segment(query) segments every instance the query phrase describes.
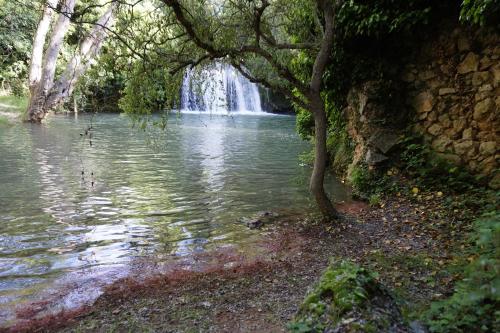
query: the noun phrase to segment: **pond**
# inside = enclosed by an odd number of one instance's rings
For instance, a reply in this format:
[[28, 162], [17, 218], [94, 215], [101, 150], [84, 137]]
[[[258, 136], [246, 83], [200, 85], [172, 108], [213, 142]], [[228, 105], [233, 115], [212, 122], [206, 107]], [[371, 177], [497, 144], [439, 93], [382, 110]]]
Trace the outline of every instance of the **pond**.
[[[42, 125], [22, 124], [0, 128], [0, 318], [7, 319], [14, 305], [24, 300], [34, 299], [63, 281], [77, 281], [77, 277], [96, 282], [102, 274], [115, 279], [126, 275], [128, 264], [140, 257], [164, 258], [184, 256], [229, 244], [245, 244], [258, 232], [247, 228], [241, 219], [261, 211], [273, 211], [289, 213], [301, 213], [314, 209], [306, 187], [311, 168], [300, 164], [299, 155], [310, 150], [310, 145], [299, 138], [295, 131], [295, 117], [269, 114], [224, 116], [196, 113], [169, 115], [165, 130], [153, 126], [144, 131], [133, 127], [127, 117], [116, 114], [52, 116]], [[345, 200], [345, 191], [338, 181], [330, 179], [325, 187], [336, 194], [336, 200]]]

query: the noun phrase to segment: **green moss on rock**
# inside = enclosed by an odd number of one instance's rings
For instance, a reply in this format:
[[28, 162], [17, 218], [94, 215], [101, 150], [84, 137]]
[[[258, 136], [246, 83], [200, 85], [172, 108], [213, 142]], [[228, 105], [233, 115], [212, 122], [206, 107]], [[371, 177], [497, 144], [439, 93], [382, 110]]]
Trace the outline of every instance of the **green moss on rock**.
[[376, 275], [354, 263], [342, 260], [333, 262], [323, 274], [318, 283], [306, 297], [293, 321], [287, 326], [290, 332], [321, 332], [325, 331], [332, 332], [367, 332], [390, 331], [397, 328], [402, 332], [407, 331], [402, 322], [401, 315], [390, 296], [378, 282]]

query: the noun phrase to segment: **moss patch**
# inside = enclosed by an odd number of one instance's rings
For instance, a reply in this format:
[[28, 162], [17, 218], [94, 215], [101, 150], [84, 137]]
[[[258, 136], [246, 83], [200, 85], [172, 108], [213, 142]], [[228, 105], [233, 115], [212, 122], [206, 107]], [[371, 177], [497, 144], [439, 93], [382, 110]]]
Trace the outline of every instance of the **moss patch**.
[[323, 274], [315, 288], [307, 295], [295, 318], [287, 327], [293, 332], [349, 331], [376, 332], [383, 331], [396, 327], [404, 330], [400, 313], [390, 296], [378, 282], [376, 275], [354, 263], [342, 260], [344, 261], [334, 261]]

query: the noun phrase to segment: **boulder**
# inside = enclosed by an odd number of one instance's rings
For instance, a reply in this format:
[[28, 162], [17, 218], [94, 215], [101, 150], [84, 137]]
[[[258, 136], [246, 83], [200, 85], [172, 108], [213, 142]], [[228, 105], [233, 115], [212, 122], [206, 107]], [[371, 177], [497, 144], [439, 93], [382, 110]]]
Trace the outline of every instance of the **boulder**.
[[372, 149], [368, 149], [365, 156], [365, 162], [369, 165], [375, 165], [380, 163], [388, 159], [388, 157], [382, 154], [376, 152]]
[[386, 153], [397, 144], [399, 137], [396, 133], [385, 131], [379, 131], [370, 137], [367, 144], [376, 148], [385, 154]]

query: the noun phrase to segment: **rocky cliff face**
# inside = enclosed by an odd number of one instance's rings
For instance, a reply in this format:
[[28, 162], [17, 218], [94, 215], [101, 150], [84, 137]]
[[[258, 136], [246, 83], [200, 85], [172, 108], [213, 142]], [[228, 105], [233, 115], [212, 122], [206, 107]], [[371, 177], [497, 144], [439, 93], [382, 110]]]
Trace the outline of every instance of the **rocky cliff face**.
[[[487, 176], [490, 180], [490, 186], [496, 188], [500, 187], [499, 159], [500, 103], [500, 37], [498, 33], [492, 31], [456, 29], [436, 34], [433, 40], [426, 41], [421, 47], [416, 48], [412, 58], [404, 62], [399, 81], [392, 85], [401, 88], [403, 103], [399, 104], [387, 100], [382, 104], [374, 102], [384, 96], [389, 100], [391, 95], [380, 88], [367, 88], [378, 83], [367, 83], [361, 87], [355, 87], [350, 90], [348, 101], [348, 114], [351, 134], [358, 144], [355, 154], [358, 160], [364, 159], [369, 164], [375, 164], [386, 158], [385, 153], [394, 142], [394, 136], [400, 133], [401, 128], [374, 123], [374, 119], [385, 115], [385, 119], [399, 121], [391, 107], [397, 109], [414, 119], [414, 131], [423, 135], [436, 152], [453, 163], [463, 166], [473, 173]], [[367, 113], [366, 108], [379, 110]]]

